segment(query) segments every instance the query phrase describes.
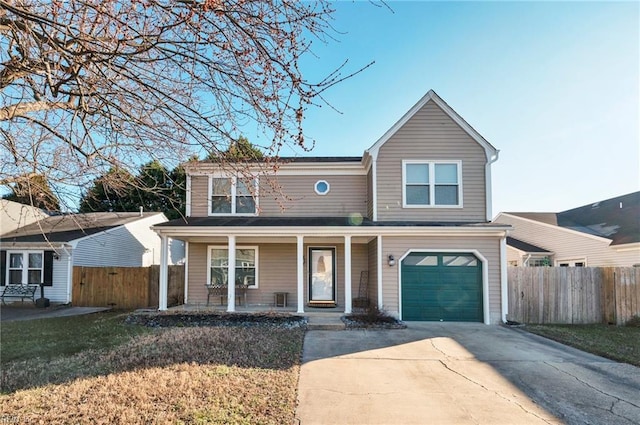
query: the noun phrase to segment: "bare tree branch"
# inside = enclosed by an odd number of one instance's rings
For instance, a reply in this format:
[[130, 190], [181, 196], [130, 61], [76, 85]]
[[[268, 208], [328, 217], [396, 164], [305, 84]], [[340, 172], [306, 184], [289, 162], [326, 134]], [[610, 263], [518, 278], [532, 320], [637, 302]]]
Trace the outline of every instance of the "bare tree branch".
[[0, 0], [0, 163], [0, 181], [32, 173], [44, 175], [51, 186], [80, 187], [113, 167], [133, 172], [141, 164], [155, 158], [170, 168], [199, 152], [222, 152], [241, 134], [244, 126], [261, 129], [270, 141], [263, 148], [267, 156], [276, 158], [284, 145], [308, 150], [302, 129], [306, 107], [323, 101], [322, 93], [328, 88], [352, 76], [354, 72], [343, 73], [343, 66], [319, 81], [307, 81], [300, 70], [299, 60], [309, 52], [312, 39], [325, 41], [330, 36], [331, 4], [323, 0], [313, 2], [260, 0], [39, 0]]

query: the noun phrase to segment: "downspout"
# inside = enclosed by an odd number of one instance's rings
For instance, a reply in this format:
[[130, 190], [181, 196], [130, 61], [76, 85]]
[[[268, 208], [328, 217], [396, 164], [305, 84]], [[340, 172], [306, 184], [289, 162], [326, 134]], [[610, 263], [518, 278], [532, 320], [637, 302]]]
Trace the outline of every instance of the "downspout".
[[70, 252], [65, 245], [62, 245], [62, 248], [65, 253], [67, 257], [67, 285], [66, 304], [70, 304], [72, 301], [73, 267], [72, 259], [72, 255], [73, 247]]
[[492, 220], [492, 190], [491, 165], [497, 161], [499, 157], [499, 150], [497, 150], [494, 156], [488, 158], [488, 160], [485, 166], [485, 182], [486, 204], [486, 221], [489, 222]]

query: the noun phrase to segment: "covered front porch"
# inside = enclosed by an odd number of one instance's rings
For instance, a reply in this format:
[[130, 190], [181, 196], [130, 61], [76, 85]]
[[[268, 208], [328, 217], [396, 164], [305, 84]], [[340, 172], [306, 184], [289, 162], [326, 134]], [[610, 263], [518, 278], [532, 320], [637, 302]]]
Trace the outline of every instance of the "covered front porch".
[[[186, 244], [185, 309], [201, 309], [224, 310], [228, 312], [263, 312], [267, 311], [305, 313], [312, 312], [350, 314], [354, 309], [371, 303], [382, 309], [382, 286], [376, 276], [381, 275], [370, 270], [383, 266], [377, 251], [379, 236], [357, 236], [347, 235], [333, 236], [304, 235], [269, 237], [240, 235], [204, 236], [182, 236]], [[167, 310], [166, 290], [163, 286], [166, 279], [161, 265], [159, 300], [159, 310]]]

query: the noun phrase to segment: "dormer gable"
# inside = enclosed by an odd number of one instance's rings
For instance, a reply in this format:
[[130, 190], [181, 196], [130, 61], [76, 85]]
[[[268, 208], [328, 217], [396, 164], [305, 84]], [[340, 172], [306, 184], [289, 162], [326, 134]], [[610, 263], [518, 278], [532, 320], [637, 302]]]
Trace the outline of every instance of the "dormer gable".
[[474, 140], [485, 150], [487, 160], [490, 161], [499, 154], [499, 151], [492, 145], [469, 124], [442, 99], [437, 94], [432, 88], [381, 137], [370, 147], [364, 152], [369, 155], [373, 160], [377, 159], [380, 148], [386, 143], [429, 102], [433, 102], [458, 125]]
[[371, 175], [372, 195], [371, 216], [374, 221], [404, 220], [419, 221], [487, 222], [491, 220], [491, 164], [497, 160], [499, 151], [482, 136], [431, 89], [364, 153], [363, 159]]

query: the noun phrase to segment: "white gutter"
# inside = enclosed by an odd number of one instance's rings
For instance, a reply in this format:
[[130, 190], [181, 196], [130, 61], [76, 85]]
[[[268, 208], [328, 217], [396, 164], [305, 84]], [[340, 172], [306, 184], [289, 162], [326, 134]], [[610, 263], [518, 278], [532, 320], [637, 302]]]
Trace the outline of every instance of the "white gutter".
[[343, 236], [347, 235], [356, 236], [371, 236], [379, 234], [386, 236], [414, 236], [418, 235], [431, 236], [490, 236], [503, 237], [505, 231], [513, 229], [511, 225], [492, 225], [490, 226], [405, 226], [400, 227], [366, 226], [328, 226], [324, 227], [314, 226], [210, 226], [201, 226], [151, 227], [154, 231], [160, 235], [179, 238], [189, 237], [226, 236], [232, 234], [239, 236], [259, 236], [294, 237], [300, 234], [307, 236]]

